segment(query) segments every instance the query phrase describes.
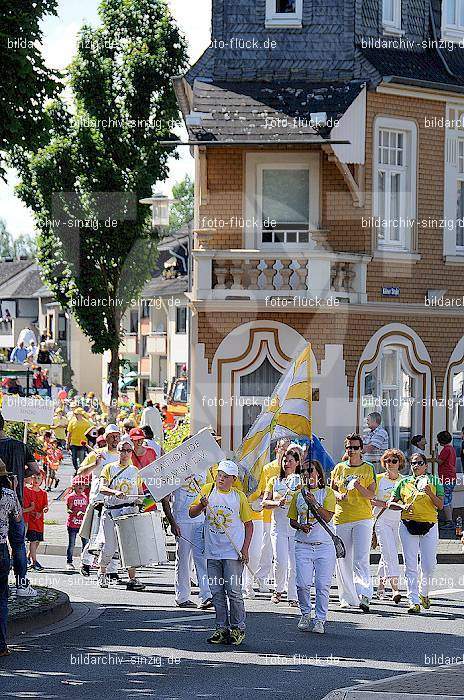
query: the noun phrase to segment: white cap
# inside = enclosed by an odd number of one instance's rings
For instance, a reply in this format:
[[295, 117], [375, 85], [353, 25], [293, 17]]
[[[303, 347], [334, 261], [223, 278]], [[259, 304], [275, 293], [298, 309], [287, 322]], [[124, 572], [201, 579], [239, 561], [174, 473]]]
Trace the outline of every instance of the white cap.
[[127, 436], [123, 436], [117, 445], [117, 450], [121, 452], [123, 445], [128, 444], [133, 450], [134, 448], [134, 444], [132, 440]]
[[228, 475], [238, 477], [238, 468], [237, 464], [230, 460], [221, 460], [218, 465], [218, 469]]
[[108, 434], [113, 433], [120, 433], [120, 430], [116, 424], [108, 424], [105, 429], [104, 434], [105, 438]]

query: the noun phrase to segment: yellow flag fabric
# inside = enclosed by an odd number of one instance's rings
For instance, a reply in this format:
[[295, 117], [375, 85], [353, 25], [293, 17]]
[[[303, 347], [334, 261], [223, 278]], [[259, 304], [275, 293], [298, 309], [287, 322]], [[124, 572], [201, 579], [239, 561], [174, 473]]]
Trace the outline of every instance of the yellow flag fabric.
[[248, 492], [256, 489], [264, 466], [270, 459], [270, 446], [273, 441], [286, 437], [293, 439], [303, 438], [311, 439], [312, 433], [312, 393], [311, 370], [311, 346], [309, 342], [304, 349], [283, 376], [273, 393], [268, 404], [262, 411], [248, 432], [241, 446], [237, 452], [237, 460], [241, 465], [248, 476]]

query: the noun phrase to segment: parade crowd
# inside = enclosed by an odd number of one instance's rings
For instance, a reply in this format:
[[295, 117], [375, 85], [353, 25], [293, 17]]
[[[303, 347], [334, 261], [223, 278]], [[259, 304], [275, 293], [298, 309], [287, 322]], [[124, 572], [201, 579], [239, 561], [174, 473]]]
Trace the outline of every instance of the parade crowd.
[[[408, 458], [400, 450], [388, 448], [388, 434], [382, 427], [378, 412], [368, 416], [368, 435], [347, 434], [341, 459], [328, 474], [312, 454], [308, 441], [279, 440], [275, 446], [275, 458], [262, 468], [258, 485], [250, 492], [246, 476], [236, 462], [228, 458], [187, 479], [153, 507], [163, 512], [176, 541], [174, 588], [177, 607], [215, 608], [216, 628], [208, 640], [211, 644], [241, 644], [245, 637], [245, 599], [254, 599], [257, 590], [271, 594], [271, 604], [300, 608], [299, 630], [324, 634], [329, 606], [329, 593], [335, 573], [340, 609], [356, 608], [367, 614], [374, 598], [399, 606], [403, 599], [399, 553], [403, 553], [407, 611], [413, 616], [431, 608], [430, 594], [439, 538], [438, 513], [444, 510], [445, 527], [452, 528], [452, 498], [456, 477], [456, 457], [450, 433], [443, 431], [436, 436], [442, 448], [438, 460], [438, 475], [432, 475], [423, 436], [414, 436]], [[64, 451], [69, 449], [75, 474], [71, 485], [58, 496], [66, 502], [68, 539], [67, 568], [74, 571], [74, 549], [78, 535], [83, 546], [79, 569], [82, 576], [96, 575], [100, 588], [123, 584], [129, 592], [143, 591], [146, 587], [133, 567], [127, 567], [127, 578], [122, 578], [115, 524], [118, 518], [139, 513], [148, 495], [139, 471], [161, 456], [166, 432], [172, 428], [173, 420], [164, 406], [161, 410], [149, 400], [144, 409], [118, 415], [119, 422], [109, 423], [98, 411], [75, 402], [58, 406], [53, 427], [41, 432], [41, 455], [33, 455], [25, 444], [4, 435], [4, 418], [0, 418], [0, 656], [7, 654], [6, 627], [10, 551], [18, 596], [34, 596], [36, 592], [27, 579], [27, 568], [42, 570], [37, 554], [44, 537], [44, 516], [48, 509], [48, 494], [57, 489]], [[370, 551], [379, 545], [381, 555], [376, 578], [370, 573]], [[198, 604], [192, 600], [192, 577], [198, 582]]]

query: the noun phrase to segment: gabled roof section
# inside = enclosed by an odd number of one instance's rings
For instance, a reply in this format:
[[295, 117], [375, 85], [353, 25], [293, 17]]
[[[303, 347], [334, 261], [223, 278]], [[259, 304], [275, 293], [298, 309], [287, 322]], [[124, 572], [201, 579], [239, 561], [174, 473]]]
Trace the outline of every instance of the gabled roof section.
[[34, 264], [34, 262], [31, 258], [26, 260], [20, 260], [4, 261], [0, 262], [0, 286], [13, 278], [21, 272]]
[[[40, 267], [30, 259], [27, 265], [18, 271], [16, 274], [0, 284], [0, 298], [22, 299], [31, 298], [36, 298], [36, 294], [43, 286], [43, 282], [40, 275]], [[0, 263], [2, 265], [11, 263]]]
[[340, 118], [360, 93], [365, 84], [363, 81], [331, 82], [311, 82], [303, 81], [287, 82], [223, 81], [205, 82], [198, 79], [194, 81], [191, 113], [185, 118], [191, 139], [203, 141], [234, 142], [261, 141], [318, 143], [322, 140], [311, 125], [311, 114], [325, 112], [328, 118], [334, 121]]

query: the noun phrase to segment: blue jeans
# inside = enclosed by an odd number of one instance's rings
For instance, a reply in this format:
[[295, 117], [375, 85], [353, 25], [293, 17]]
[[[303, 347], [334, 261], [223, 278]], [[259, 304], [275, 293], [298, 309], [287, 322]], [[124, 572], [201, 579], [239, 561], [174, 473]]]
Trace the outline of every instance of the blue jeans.
[[6, 543], [2, 543], [0, 546], [0, 652], [5, 650], [6, 646], [7, 630], [8, 604], [8, 578], [10, 566], [10, 559], [8, 547]]
[[86, 454], [86, 451], [84, 447], [75, 445], [70, 446], [71, 451], [72, 463], [76, 473]]
[[[68, 565], [73, 563], [73, 555], [75, 544], [76, 539], [79, 529], [77, 528], [72, 528], [68, 526], [67, 528], [68, 534], [68, 540], [67, 555], [67, 560]], [[81, 537], [82, 549], [84, 548], [88, 541], [86, 538]]]
[[12, 552], [13, 566], [16, 579], [16, 585], [20, 587], [24, 587], [28, 585], [27, 572], [27, 560], [25, 540], [25, 524], [23, 518], [20, 522], [10, 519], [9, 524], [8, 537]]
[[207, 559], [207, 565], [208, 581], [216, 614], [216, 629], [234, 628], [245, 629], [245, 609], [242, 592], [242, 582], [243, 564], [240, 560], [226, 559], [221, 560]]

